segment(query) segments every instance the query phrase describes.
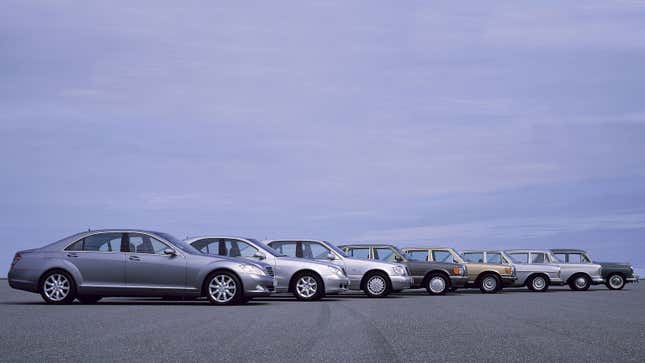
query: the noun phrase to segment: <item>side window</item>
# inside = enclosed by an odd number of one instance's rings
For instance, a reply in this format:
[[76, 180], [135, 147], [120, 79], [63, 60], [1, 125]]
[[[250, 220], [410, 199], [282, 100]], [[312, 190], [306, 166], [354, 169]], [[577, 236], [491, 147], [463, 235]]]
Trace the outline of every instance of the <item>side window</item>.
[[496, 264], [503, 264], [503, 261], [500, 253], [487, 253], [486, 256], [487, 263]]
[[444, 262], [453, 263], [454, 259], [452, 255], [449, 251], [439, 250], [434, 250], [436, 251], [432, 251], [433, 260], [436, 262]]
[[296, 242], [274, 242], [269, 245], [280, 253], [290, 257], [296, 257]]
[[545, 254], [543, 253], [531, 253], [531, 263], [540, 264], [545, 263]]
[[557, 259], [558, 260], [553, 262], [566, 263], [566, 254], [565, 254], [560, 253], [551, 255]]
[[513, 253], [509, 254], [509, 256], [514, 263], [525, 264], [529, 263], [528, 262], [528, 253]]
[[348, 251], [349, 256], [356, 258], [363, 259], [369, 259], [369, 248], [349, 248]]
[[376, 259], [382, 261], [390, 262], [394, 262], [396, 261], [395, 257], [395, 253], [392, 249], [388, 248], [374, 248], [374, 259]]
[[583, 254], [577, 253], [572, 253], [567, 256], [569, 256], [569, 260], [568, 263], [574, 263], [578, 264], [583, 263], [587, 263], [589, 262]]
[[217, 254], [219, 242], [218, 241], [220, 240], [212, 238], [207, 238], [209, 239], [201, 239], [194, 242], [191, 245], [201, 252], [207, 254]]
[[157, 254], [162, 254], [165, 249], [170, 248], [166, 244], [154, 238], [144, 234], [136, 233], [130, 233], [129, 236], [129, 251], [134, 253]]
[[428, 250], [412, 250], [407, 253], [410, 259], [418, 261], [428, 261]]
[[484, 261], [484, 254], [479, 252], [469, 252], [463, 254], [463, 257], [466, 262], [477, 263], [483, 263]]
[[240, 240], [235, 240], [224, 240], [225, 246], [227, 253], [226, 255], [232, 257], [251, 257], [258, 251], [256, 248], [245, 242]]
[[86, 251], [109, 252], [121, 252], [122, 233], [99, 233], [84, 238], [78, 241], [66, 248], [67, 251]]
[[327, 257], [330, 252], [327, 248], [318, 243], [314, 242], [301, 242], [303, 251], [303, 258], [312, 259], [322, 259], [327, 260]]

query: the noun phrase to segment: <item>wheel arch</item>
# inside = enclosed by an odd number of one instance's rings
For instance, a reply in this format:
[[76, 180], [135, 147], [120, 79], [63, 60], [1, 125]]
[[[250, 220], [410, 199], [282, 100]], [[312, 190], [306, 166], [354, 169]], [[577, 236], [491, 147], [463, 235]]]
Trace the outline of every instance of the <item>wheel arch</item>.
[[238, 273], [231, 269], [226, 267], [220, 267], [210, 270], [212, 271], [207, 272], [202, 282], [201, 291], [201, 296], [207, 296], [207, 284], [209, 280], [211, 275], [220, 272], [225, 272], [233, 274], [238, 280], [240, 284], [240, 287], [242, 292], [242, 296], [244, 296], [244, 288], [243, 281]]
[[492, 270], [487, 270], [480, 272], [477, 276], [476, 281], [475, 279], [475, 284], [479, 285], [484, 276], [491, 275], [491, 274], [496, 276], [498, 278], [500, 285], [502, 282], [502, 278], [498, 271]]
[[541, 276], [545, 278], [548, 285], [549, 284], [550, 286], [551, 282], [550, 279], [547, 273], [539, 271], [535, 271], [537, 272], [531, 272], [526, 278], [524, 282], [524, 286], [528, 286], [529, 282], [534, 278], [538, 276]]
[[323, 290], [324, 291], [326, 291], [324, 279], [322, 277], [317, 271], [310, 269], [305, 268], [294, 272], [290, 278], [288, 288], [288, 292], [294, 292], [295, 285], [297, 277], [301, 274], [304, 273], [310, 273], [316, 275], [320, 280], [322, 284]]
[[390, 278], [388, 274], [384, 270], [376, 268], [368, 270], [364, 273], [361, 279], [360, 284], [360, 289], [363, 290], [367, 281], [368, 278], [373, 274], [381, 274], [385, 276], [386, 278], [387, 283], [391, 285], [392, 283]]
[[591, 277], [588, 273], [580, 271], [573, 274], [567, 279], [566, 284], [568, 284], [572, 283], [575, 279], [576, 278], [580, 276], [584, 276], [588, 278], [590, 282], [592, 282], [592, 278]]
[[57, 267], [59, 266], [55, 267], [51, 267], [45, 270], [38, 278], [36, 289], [40, 292], [45, 276], [52, 272], [57, 271], [61, 271], [66, 273], [71, 277], [72, 281], [76, 290], [79, 286], [77, 278], [69, 269], [62, 267]]
[[431, 270], [427, 272], [426, 273], [422, 281], [422, 286], [425, 287], [427, 286], [430, 276], [434, 274], [440, 274], [444, 276], [448, 285], [448, 289], [452, 287], [452, 282], [450, 278], [450, 276], [446, 271], [439, 269], [437, 270]]

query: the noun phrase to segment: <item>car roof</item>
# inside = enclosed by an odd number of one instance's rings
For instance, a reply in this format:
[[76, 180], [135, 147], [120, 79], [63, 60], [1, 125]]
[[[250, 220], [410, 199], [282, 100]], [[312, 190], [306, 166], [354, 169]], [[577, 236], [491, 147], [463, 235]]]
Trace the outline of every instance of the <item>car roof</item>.
[[484, 253], [482, 252], [491, 253], [495, 253], [504, 252], [501, 250], [483, 250], [485, 249], [479, 250], [473, 249], [471, 250], [465, 250], [461, 252], [464, 253]]
[[253, 238], [241, 236], [225, 235], [202, 235], [200, 236], [193, 236], [185, 238], [184, 241], [188, 243], [191, 243], [201, 239], [235, 239], [250, 240], [254, 240]]
[[556, 253], [586, 253], [586, 251], [579, 249], [551, 249], [551, 252]]
[[385, 244], [372, 244], [366, 243], [368, 244], [348, 244], [338, 245], [337, 247], [341, 248], [346, 247], [392, 247], [397, 248], [393, 245]]
[[450, 249], [454, 250], [454, 248], [450, 247], [445, 247], [429, 246], [431, 247], [425, 246], [416, 246], [412, 247], [405, 247], [401, 249], [409, 250], [416, 249], [420, 249], [424, 250], [429, 249], [435, 250], [436, 249]]
[[536, 252], [542, 253], [546, 253], [550, 252], [549, 250], [539, 249], [509, 249], [511, 250], [506, 250], [503, 252], [510, 253], [527, 253], [531, 252], [538, 253]]

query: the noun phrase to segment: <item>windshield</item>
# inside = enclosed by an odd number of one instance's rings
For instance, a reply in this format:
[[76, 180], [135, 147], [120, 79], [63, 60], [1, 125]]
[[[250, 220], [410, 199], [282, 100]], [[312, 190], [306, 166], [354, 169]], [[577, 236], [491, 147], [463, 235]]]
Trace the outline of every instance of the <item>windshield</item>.
[[405, 261], [413, 260], [412, 257], [408, 254], [400, 250], [398, 247], [392, 246], [391, 248], [395, 250], [399, 255], [403, 257]]
[[333, 244], [327, 241], [324, 241], [326, 246], [331, 249], [342, 257], [349, 257], [346, 253], [339, 248]]
[[276, 257], [287, 257], [287, 255], [282, 254], [278, 252], [278, 251], [267, 245], [255, 239], [251, 238], [247, 238], [248, 241], [250, 241], [256, 245], [270, 254]]
[[176, 247], [183, 251], [184, 252], [191, 254], [202, 254], [202, 253], [192, 246], [184, 241], [182, 241], [170, 234], [161, 232], [157, 232], [155, 233], [170, 242]]

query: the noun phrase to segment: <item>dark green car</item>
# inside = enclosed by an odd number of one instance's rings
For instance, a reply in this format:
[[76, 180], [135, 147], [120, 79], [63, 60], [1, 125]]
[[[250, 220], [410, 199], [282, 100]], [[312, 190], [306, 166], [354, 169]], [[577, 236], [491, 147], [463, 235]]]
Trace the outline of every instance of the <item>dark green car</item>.
[[552, 254], [563, 263], [574, 263], [578, 264], [583, 263], [594, 263], [602, 266], [601, 273], [607, 287], [612, 290], [619, 290], [623, 288], [626, 283], [638, 283], [639, 277], [634, 271], [633, 267], [627, 263], [601, 262], [592, 261], [592, 260], [587, 252], [583, 250], [573, 249], [551, 249]]

